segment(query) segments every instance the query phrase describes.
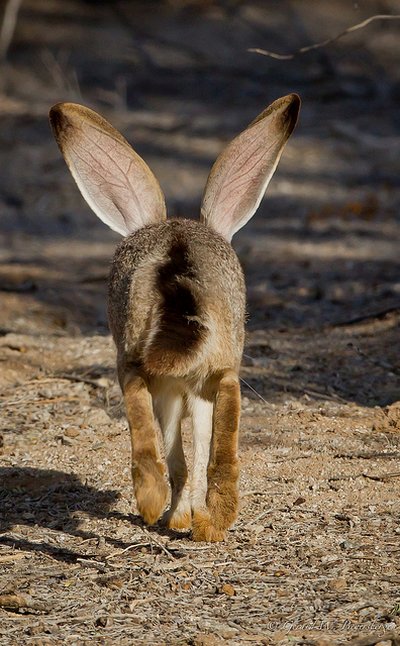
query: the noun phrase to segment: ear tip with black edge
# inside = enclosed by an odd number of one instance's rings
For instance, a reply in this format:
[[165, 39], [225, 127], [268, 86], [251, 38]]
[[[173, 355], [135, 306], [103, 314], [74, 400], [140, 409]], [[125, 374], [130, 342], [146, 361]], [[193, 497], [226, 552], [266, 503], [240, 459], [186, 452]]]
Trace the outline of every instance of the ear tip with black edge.
[[70, 122], [68, 118], [67, 110], [65, 108], [68, 104], [60, 102], [52, 106], [49, 111], [49, 119], [51, 127], [55, 135], [59, 136], [61, 132], [65, 132], [69, 126]]
[[282, 115], [284, 121], [288, 126], [291, 133], [295, 127], [297, 122], [300, 110], [301, 105], [301, 101], [300, 97], [297, 93], [293, 93], [286, 96], [286, 107]]
[[301, 101], [300, 96], [296, 93], [292, 93], [286, 97], [287, 99], [287, 106], [290, 113], [293, 114], [298, 113], [300, 109], [301, 105]]

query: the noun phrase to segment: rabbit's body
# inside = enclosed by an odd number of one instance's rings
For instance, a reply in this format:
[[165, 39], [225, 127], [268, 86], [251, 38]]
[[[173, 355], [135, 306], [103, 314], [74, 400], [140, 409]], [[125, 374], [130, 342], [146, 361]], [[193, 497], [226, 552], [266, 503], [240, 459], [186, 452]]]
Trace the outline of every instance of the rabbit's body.
[[198, 394], [202, 393], [210, 377], [228, 368], [238, 371], [241, 359], [244, 338], [245, 294], [243, 275], [238, 259], [231, 246], [221, 236], [199, 222], [177, 219], [145, 227], [125, 238], [116, 250], [111, 269], [109, 284], [109, 321], [119, 355], [139, 366], [155, 379], [162, 376], [178, 378]]
[[[274, 172], [284, 146], [296, 123], [300, 102], [297, 95], [289, 95], [274, 102], [220, 154], [210, 173], [203, 198], [200, 222], [180, 219], [167, 220], [164, 197], [158, 182], [146, 164], [115, 129], [98, 114], [82, 106], [68, 103], [55, 105], [49, 113], [55, 136], [83, 196], [101, 220], [126, 237], [118, 247], [113, 260], [109, 283], [109, 322], [117, 349], [117, 368], [131, 434], [133, 485], [139, 512], [147, 523], [154, 524], [166, 507], [168, 491], [158, 445], [155, 416], [162, 431], [171, 489], [171, 504], [163, 519], [170, 528], [191, 528], [194, 540], [220, 541], [236, 518], [238, 505], [238, 439], [240, 412], [239, 370], [244, 341], [245, 289], [241, 266], [230, 244], [231, 236], [252, 217]], [[192, 419], [193, 441], [193, 470], [189, 492], [187, 468], [182, 446], [181, 421], [187, 412]]]
[[[173, 528], [188, 528], [192, 524], [191, 507], [200, 509], [196, 516], [199, 536], [215, 540], [223, 536], [223, 527], [205, 533], [203, 514], [207, 494], [207, 473], [215, 396], [222, 377], [232, 374], [238, 404], [238, 376], [244, 337], [245, 295], [243, 275], [238, 259], [231, 246], [218, 234], [202, 223], [188, 220], [171, 220], [145, 227], [125, 238], [116, 251], [111, 268], [109, 284], [109, 323], [117, 347], [119, 375], [121, 385], [133, 375], [141, 385], [143, 377], [152, 400], [152, 407], [163, 433], [172, 492], [171, 508], [164, 520]], [[153, 522], [164, 505], [167, 494], [163, 481], [163, 470], [156, 445], [149, 407], [143, 417], [138, 419], [142, 429], [147, 429], [144, 437], [136, 435], [136, 456], [151, 437], [150, 453], [152, 457], [144, 476], [139, 465], [133, 472], [134, 483], [140, 481], [140, 487], [134, 487], [139, 507], [147, 520]], [[181, 419], [188, 414], [192, 417], [195, 456], [192, 480], [192, 501], [186, 486], [187, 472], [180, 436]], [[236, 481], [230, 498], [234, 508], [224, 510], [229, 516], [228, 523], [232, 522], [236, 508]], [[133, 416], [137, 416], [138, 405], [136, 392], [133, 398]], [[233, 433], [234, 454], [237, 452], [237, 433]], [[146, 501], [141, 510], [141, 494], [144, 490]], [[125, 402], [129, 409], [129, 395]]]

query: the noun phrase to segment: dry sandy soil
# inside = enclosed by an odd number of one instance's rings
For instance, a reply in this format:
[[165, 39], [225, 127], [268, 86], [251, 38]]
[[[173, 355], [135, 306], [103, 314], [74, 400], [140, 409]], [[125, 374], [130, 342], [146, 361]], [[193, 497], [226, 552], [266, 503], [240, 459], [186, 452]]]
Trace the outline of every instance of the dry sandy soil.
[[[248, 47], [261, 47], [286, 53], [334, 34], [372, 14], [398, 12], [397, 2], [163, 2], [80, 2], [76, 0], [24, 0], [14, 38], [1, 72], [0, 119], [0, 432], [0, 644], [138, 644], [212, 646], [224, 644], [400, 644], [400, 373], [399, 350], [400, 285], [399, 260], [400, 148], [399, 22], [377, 22], [330, 46], [287, 62], [249, 54]], [[194, 544], [188, 535], [144, 527], [135, 511], [130, 478], [129, 439], [114, 370], [114, 350], [107, 329], [105, 310], [107, 268], [118, 238], [101, 224], [83, 203], [52, 140], [47, 123], [47, 107], [60, 100], [78, 100], [99, 109], [129, 138], [159, 176], [172, 213], [195, 217], [208, 169], [221, 147], [275, 97], [297, 90], [303, 98], [302, 118], [257, 216], [234, 240], [247, 277], [249, 322], [243, 369], [243, 410], [241, 434], [241, 513], [225, 544]], [[184, 429], [190, 455], [190, 430]]]

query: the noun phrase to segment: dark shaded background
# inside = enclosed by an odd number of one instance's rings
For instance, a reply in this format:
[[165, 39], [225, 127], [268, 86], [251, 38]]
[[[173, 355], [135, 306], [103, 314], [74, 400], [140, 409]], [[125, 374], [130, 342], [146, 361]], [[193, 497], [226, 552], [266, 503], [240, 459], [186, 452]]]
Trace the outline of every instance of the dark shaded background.
[[[395, 399], [398, 391], [387, 371], [400, 374], [397, 349], [400, 284], [398, 261], [400, 181], [399, 85], [400, 21], [378, 21], [330, 45], [283, 62], [248, 52], [252, 46], [287, 53], [333, 35], [375, 13], [396, 13], [397, 2], [308, 2], [172, 1], [168, 2], [24, 0], [19, 11], [16, 29], [2, 69], [3, 92], [0, 98], [0, 260], [1, 329], [6, 332], [59, 335], [106, 333], [105, 284], [109, 259], [118, 237], [97, 220], [82, 200], [51, 137], [47, 121], [48, 107], [58, 101], [70, 100], [88, 104], [103, 113], [133, 144], [159, 177], [171, 214], [196, 218], [207, 173], [222, 146], [276, 97], [296, 90], [304, 101], [300, 122], [258, 213], [234, 241], [247, 276], [249, 300], [249, 360], [277, 367], [282, 353], [268, 339], [286, 340], [291, 347], [283, 360], [314, 374], [323, 368], [323, 382], [334, 388], [333, 373], [340, 371], [340, 396], [369, 403], [386, 403]], [[342, 325], [356, 325], [359, 319], [371, 328], [356, 349], [349, 347]], [[358, 394], [364, 373], [368, 377], [379, 370], [368, 395]], [[315, 359], [315, 333], [323, 346]], [[344, 346], [338, 354], [336, 337]]]

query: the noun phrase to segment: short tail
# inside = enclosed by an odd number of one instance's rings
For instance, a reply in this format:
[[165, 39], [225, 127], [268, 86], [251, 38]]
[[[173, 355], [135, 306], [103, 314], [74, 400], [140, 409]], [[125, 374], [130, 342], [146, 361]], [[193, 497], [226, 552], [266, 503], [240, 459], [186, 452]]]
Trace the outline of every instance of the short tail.
[[156, 282], [155, 287], [160, 300], [153, 313], [148, 336], [144, 348], [142, 358], [144, 367], [150, 374], [161, 375], [183, 376], [191, 370], [201, 361], [202, 349], [208, 334], [208, 329], [200, 290], [197, 283], [196, 269], [189, 257], [187, 247], [183, 241], [175, 240], [171, 244], [167, 261], [158, 268], [155, 278]]

